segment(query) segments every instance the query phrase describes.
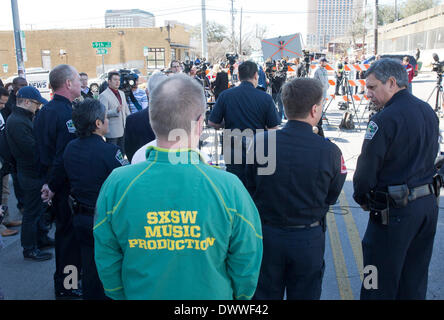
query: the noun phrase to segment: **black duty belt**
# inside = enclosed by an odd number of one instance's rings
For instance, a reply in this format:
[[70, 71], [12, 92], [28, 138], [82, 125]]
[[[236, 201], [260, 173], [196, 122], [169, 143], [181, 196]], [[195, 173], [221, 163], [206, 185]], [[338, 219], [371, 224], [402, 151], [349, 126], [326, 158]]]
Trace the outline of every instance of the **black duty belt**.
[[422, 186], [421, 186], [411, 189], [410, 190], [408, 198], [409, 202], [413, 201], [420, 198], [427, 196], [431, 194], [435, 194], [434, 187], [432, 184], [427, 184]]
[[311, 224], [297, 225], [279, 225], [270, 223], [266, 223], [266, 222], [263, 224], [268, 225], [274, 227], [286, 228], [297, 229], [311, 228], [316, 227], [321, 225], [321, 222], [319, 221], [317, 221]]
[[72, 210], [73, 214], [80, 214], [89, 215], [93, 216], [95, 213], [95, 208], [83, 204], [79, 202], [71, 195], [69, 195], [68, 201], [69, 205]]

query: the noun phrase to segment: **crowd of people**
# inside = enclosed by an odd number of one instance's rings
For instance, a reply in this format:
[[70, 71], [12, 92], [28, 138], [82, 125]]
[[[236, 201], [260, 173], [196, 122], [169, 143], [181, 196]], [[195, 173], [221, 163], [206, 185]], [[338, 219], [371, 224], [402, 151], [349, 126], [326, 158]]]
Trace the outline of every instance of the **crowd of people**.
[[[3, 194], [7, 196], [10, 174], [23, 221], [2, 220], [5, 227], [21, 225], [21, 243], [24, 259], [43, 262], [54, 257], [45, 248], [55, 247], [54, 289], [56, 298], [111, 299], [284, 299], [320, 299], [324, 270], [326, 215], [341, 193], [347, 173], [341, 149], [313, 129], [320, 124], [328, 85], [325, 67], [327, 60], [322, 58], [313, 78], [305, 77], [285, 78], [285, 62], [279, 61], [270, 76], [264, 66], [248, 61], [238, 62], [235, 75], [225, 63], [213, 64], [211, 73], [205, 71], [205, 61], [186, 66], [173, 59], [169, 69], [149, 76], [146, 90], [139, 90], [136, 80], [131, 86], [134, 100], [119, 88], [121, 79], [119, 72], [110, 72], [98, 98], [94, 99], [87, 85], [88, 76], [69, 65], [59, 65], [50, 72], [49, 78], [54, 95], [49, 103], [23, 78], [14, 79], [11, 92], [0, 87], [1, 127], [0, 135], [3, 187]], [[362, 286], [361, 299], [425, 299], [428, 272], [437, 222], [439, 188], [436, 182], [434, 159], [438, 152], [438, 120], [431, 107], [408, 92], [409, 82], [405, 67], [392, 59], [380, 59], [364, 75], [368, 97], [383, 109], [369, 123], [353, 180], [356, 200], [369, 215], [369, 224], [363, 240], [364, 265], [376, 265], [380, 274], [378, 289]], [[224, 157], [226, 171], [209, 165], [198, 147], [205, 121], [209, 89], [216, 99], [208, 120], [209, 126], [224, 129]], [[74, 266], [81, 276], [79, 282], [65, 287], [65, 266]], [[47, 236], [55, 222], [55, 240]], [[2, 236], [10, 236], [15, 232], [4, 229]], [[7, 215], [7, 207], [0, 214]]]

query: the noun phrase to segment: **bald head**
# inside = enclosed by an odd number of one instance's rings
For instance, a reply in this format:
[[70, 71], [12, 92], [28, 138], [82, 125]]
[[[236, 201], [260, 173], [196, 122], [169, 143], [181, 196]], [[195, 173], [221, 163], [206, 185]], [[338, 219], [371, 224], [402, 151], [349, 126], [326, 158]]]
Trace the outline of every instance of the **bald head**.
[[154, 132], [158, 138], [167, 139], [170, 132], [176, 129], [183, 129], [187, 134], [191, 134], [191, 126], [192, 122], [197, 121], [200, 116], [205, 112], [206, 104], [203, 88], [193, 79], [183, 74], [178, 74], [168, 78], [160, 83], [150, 94], [150, 106], [149, 110], [150, 116], [150, 122]]
[[64, 64], [56, 66], [50, 73], [49, 76], [50, 83], [53, 90], [56, 91], [63, 87], [67, 80], [73, 80], [75, 75], [77, 72], [72, 66]]

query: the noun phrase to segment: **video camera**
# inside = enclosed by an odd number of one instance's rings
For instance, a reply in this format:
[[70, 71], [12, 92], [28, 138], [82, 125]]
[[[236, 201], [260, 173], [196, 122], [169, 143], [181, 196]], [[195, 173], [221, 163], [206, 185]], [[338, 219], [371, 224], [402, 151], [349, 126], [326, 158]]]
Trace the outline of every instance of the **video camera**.
[[307, 50], [302, 50], [304, 56], [302, 64], [303, 64], [303, 68], [302, 70], [301, 77], [308, 77], [311, 61], [314, 58], [314, 54], [312, 54]]
[[442, 76], [444, 73], [444, 61], [439, 62], [439, 57], [435, 52], [432, 56], [434, 60], [434, 61], [432, 64], [432, 71], [436, 72], [439, 75], [437, 76]]
[[227, 53], [226, 56], [226, 57], [229, 62], [229, 63], [231, 66], [235, 64], [238, 58], [238, 54]]
[[126, 95], [133, 91], [132, 90], [132, 89], [136, 83], [136, 82], [139, 77], [138, 75], [130, 70], [124, 69], [120, 70], [119, 69], [120, 77], [120, 85], [119, 89], [123, 91]]
[[193, 65], [194, 65], [193, 61], [187, 60], [184, 63], [183, 61], [184, 69], [184, 73], [189, 74]]

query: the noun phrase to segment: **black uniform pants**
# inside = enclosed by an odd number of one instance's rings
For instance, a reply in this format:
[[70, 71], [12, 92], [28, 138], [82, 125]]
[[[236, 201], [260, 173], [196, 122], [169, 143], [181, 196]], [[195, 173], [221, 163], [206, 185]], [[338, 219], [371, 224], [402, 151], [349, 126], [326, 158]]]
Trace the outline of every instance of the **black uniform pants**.
[[325, 233], [321, 225], [311, 228], [297, 229], [289, 227], [276, 227], [263, 224], [262, 228], [263, 234], [263, 256], [260, 274], [256, 291], [253, 299], [260, 300], [282, 300], [284, 296], [285, 289], [288, 300], [319, 300], [321, 295], [322, 282], [324, 270]]
[[66, 266], [71, 265], [75, 266], [78, 270], [78, 274], [80, 277], [81, 267], [80, 247], [75, 238], [73, 223], [73, 218], [68, 203], [68, 197], [69, 193], [65, 188], [56, 193], [53, 201], [53, 205], [55, 212], [56, 229], [55, 236], [55, 252], [56, 268], [54, 276], [54, 284], [56, 292], [65, 290], [63, 283], [67, 274], [64, 274], [64, 270]]
[[104, 289], [98, 275], [94, 257], [94, 239], [93, 235], [94, 215], [75, 214], [73, 218], [74, 231], [77, 241], [80, 245], [82, 265], [82, 280], [83, 300], [106, 300], [107, 298], [104, 293]]
[[23, 210], [23, 215], [21, 229], [21, 244], [23, 248], [24, 255], [37, 248], [39, 241], [42, 241], [46, 239], [48, 231], [41, 218], [44, 211], [44, 207], [41, 198], [41, 189], [43, 182], [39, 179], [26, 174], [24, 174], [19, 171], [17, 175], [18, 181], [21, 186], [23, 186]]
[[382, 225], [370, 218], [362, 243], [364, 266], [371, 265], [377, 267], [377, 289], [365, 289], [363, 284], [361, 291], [361, 300], [378, 299], [425, 299], [427, 290], [428, 270], [431, 258], [438, 217], [438, 209], [436, 199], [432, 194], [409, 203], [406, 208], [396, 209], [390, 209], [389, 225]]

